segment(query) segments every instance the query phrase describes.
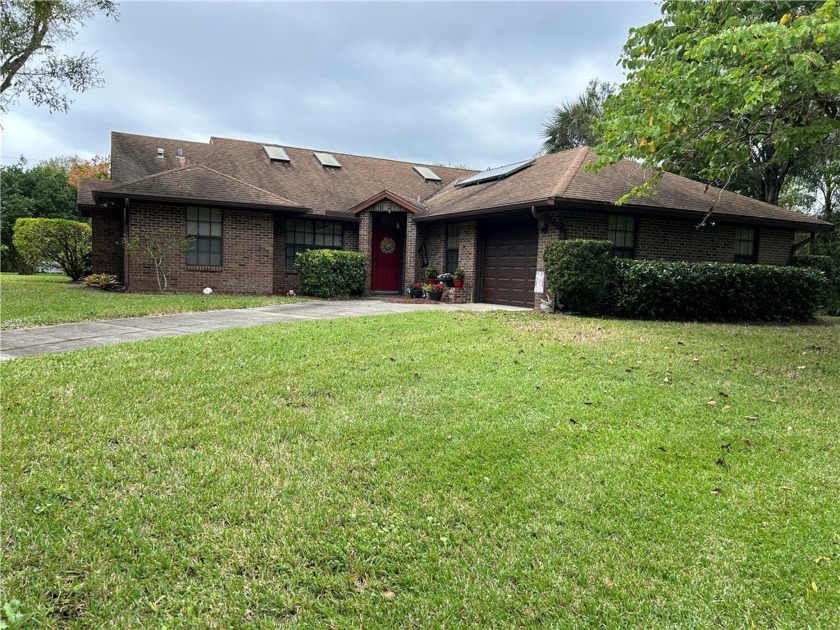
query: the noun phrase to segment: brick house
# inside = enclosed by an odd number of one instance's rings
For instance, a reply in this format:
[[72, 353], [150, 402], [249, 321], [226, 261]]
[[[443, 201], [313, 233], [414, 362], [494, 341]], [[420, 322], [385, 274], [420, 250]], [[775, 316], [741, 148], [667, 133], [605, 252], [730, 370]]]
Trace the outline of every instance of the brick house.
[[[93, 272], [117, 274], [131, 291], [157, 291], [154, 267], [139, 255], [125, 252], [120, 241], [162, 231], [182, 238], [193, 237], [191, 249], [171, 260], [170, 289], [195, 292], [209, 286], [219, 292], [284, 293], [298, 286], [292, 263], [297, 252], [313, 248], [335, 248], [362, 252], [368, 260], [367, 290], [372, 293], [397, 293], [423, 276], [427, 264], [451, 272], [460, 265], [466, 273], [464, 288], [452, 289], [446, 299], [458, 302], [478, 301], [525, 306], [539, 303], [533, 289], [546, 242], [562, 238], [611, 239], [615, 256], [649, 259], [785, 264], [802, 236], [834, 228], [830, 223], [666, 173], [655, 195], [616, 206], [615, 201], [643, 180], [637, 164], [626, 160], [593, 174], [583, 168], [596, 157], [587, 147], [541, 157], [484, 172], [218, 138], [202, 143], [116, 133], [111, 134], [112, 180], [82, 180], [78, 193], [79, 209], [92, 220]], [[698, 228], [703, 215], [715, 204], [713, 220]]]

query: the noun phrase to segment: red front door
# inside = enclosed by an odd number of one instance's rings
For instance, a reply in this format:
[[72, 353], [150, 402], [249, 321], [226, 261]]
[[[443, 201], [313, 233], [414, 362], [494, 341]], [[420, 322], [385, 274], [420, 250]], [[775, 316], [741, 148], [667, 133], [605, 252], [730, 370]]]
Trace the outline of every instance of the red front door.
[[402, 232], [396, 226], [382, 225], [374, 225], [373, 229], [372, 250], [372, 291], [400, 291], [400, 277], [402, 253]]

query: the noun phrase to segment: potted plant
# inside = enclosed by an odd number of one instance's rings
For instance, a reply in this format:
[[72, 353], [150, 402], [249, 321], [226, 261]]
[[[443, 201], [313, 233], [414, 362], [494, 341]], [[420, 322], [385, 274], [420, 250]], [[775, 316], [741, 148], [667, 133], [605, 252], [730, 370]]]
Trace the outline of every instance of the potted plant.
[[453, 274], [449, 273], [442, 273], [437, 276], [438, 282], [442, 282], [444, 284], [448, 287], [454, 287], [454, 278]]
[[464, 270], [460, 266], [455, 269], [454, 276], [454, 285], [457, 289], [463, 287], [465, 274]]
[[411, 298], [416, 299], [423, 297], [423, 284], [418, 282], [419, 283], [414, 283], [413, 287], [411, 288], [410, 293]]
[[435, 301], [440, 301], [444, 292], [446, 288], [443, 283], [427, 283], [422, 285], [422, 289], [426, 294], [428, 299]]
[[425, 276], [428, 280], [428, 284], [436, 284], [436, 280], [438, 272], [437, 268], [433, 265], [429, 265], [425, 270]]

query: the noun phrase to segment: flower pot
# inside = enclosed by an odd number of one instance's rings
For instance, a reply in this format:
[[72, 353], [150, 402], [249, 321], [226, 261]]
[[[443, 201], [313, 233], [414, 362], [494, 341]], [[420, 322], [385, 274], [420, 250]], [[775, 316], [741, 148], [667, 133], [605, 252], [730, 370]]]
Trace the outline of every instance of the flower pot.
[[452, 278], [442, 280], [442, 281], [446, 286], [451, 288], [455, 286], [454, 284], [454, 280]]
[[418, 288], [413, 288], [410, 292], [411, 298], [416, 299], [422, 298], [423, 297], [423, 293], [422, 289]]
[[429, 292], [427, 293], [428, 299], [432, 300], [433, 301], [441, 301], [441, 300], [443, 293], [438, 291], [434, 291], [436, 292]]
[[457, 288], [461, 288], [464, 286], [464, 282], [465, 281], [456, 279], [455, 281], [454, 279], [454, 287]]
[[435, 278], [427, 278], [426, 284], [435, 284], [437, 283], [437, 279]]

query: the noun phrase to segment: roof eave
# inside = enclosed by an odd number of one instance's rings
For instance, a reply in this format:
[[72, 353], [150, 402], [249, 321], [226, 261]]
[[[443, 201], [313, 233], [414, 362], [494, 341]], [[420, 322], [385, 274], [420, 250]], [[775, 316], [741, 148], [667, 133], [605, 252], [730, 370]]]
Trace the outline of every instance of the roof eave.
[[554, 198], [539, 199], [492, 207], [442, 213], [417, 215], [414, 220], [417, 222], [450, 221], [454, 219], [461, 219], [478, 218], [484, 216], [502, 214], [509, 212], [514, 212], [520, 210], [529, 210], [533, 207], [541, 207], [554, 204]]
[[101, 199], [128, 199], [138, 201], [147, 201], [179, 204], [184, 205], [202, 205], [240, 209], [249, 209], [265, 211], [279, 211], [300, 214], [307, 214], [312, 209], [301, 206], [291, 206], [276, 204], [265, 204], [236, 202], [188, 197], [183, 197], [129, 193], [114, 191], [93, 191], [93, 198], [98, 204]]
[[[561, 198], [557, 197], [555, 201], [555, 207], [572, 209], [578, 208], [608, 212], [629, 214], [646, 215], [653, 217], [665, 215], [671, 217], [695, 220], [702, 219], [705, 213], [698, 211], [667, 208], [637, 204], [620, 206], [610, 203]], [[718, 211], [710, 215], [713, 221], [728, 224], [745, 224], [796, 230], [810, 232], [830, 232], [835, 228], [832, 224], [822, 221], [818, 223], [807, 221], [786, 220], [742, 215], [729, 214]]]

